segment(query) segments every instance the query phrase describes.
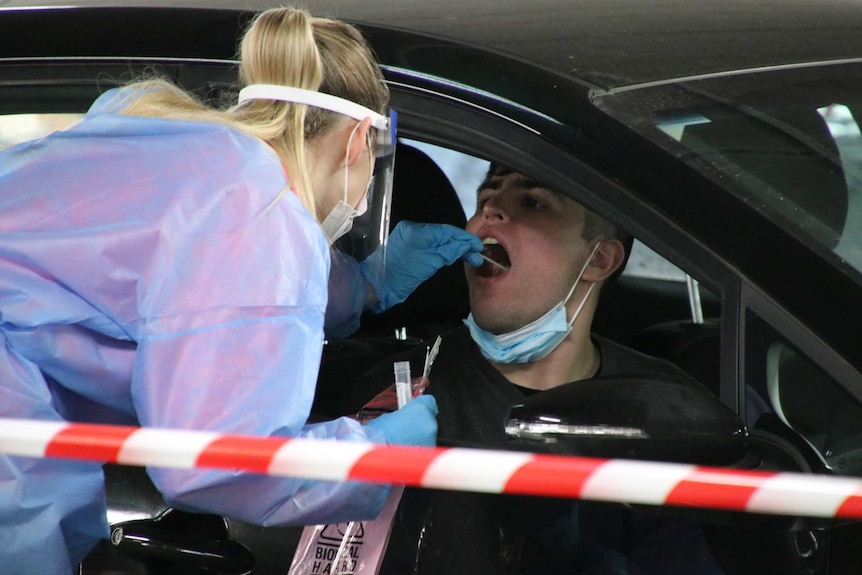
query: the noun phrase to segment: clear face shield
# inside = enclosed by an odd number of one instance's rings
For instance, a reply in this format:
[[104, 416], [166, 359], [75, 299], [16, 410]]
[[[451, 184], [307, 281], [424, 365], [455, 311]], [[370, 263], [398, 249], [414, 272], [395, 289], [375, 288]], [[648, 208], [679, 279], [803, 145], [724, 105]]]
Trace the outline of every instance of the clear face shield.
[[[239, 103], [254, 99], [277, 100], [313, 106], [350, 117], [358, 121], [371, 118], [370, 145], [374, 146], [374, 168], [366, 198], [359, 202], [359, 206], [350, 206], [343, 226], [338, 224], [332, 238], [333, 247], [361, 261], [382, 245], [384, 250], [389, 234], [391, 200], [393, 183], [397, 121], [397, 115], [393, 110], [383, 115], [349, 100], [324, 93], [285, 86], [262, 84], [254, 84], [243, 88], [239, 94]], [[367, 203], [367, 208], [362, 214], [356, 214], [355, 208], [360, 208]]]
[[373, 173], [366, 196], [367, 210], [355, 218], [351, 230], [337, 240], [334, 245], [339, 251], [349, 254], [359, 261], [363, 260], [380, 246], [386, 247], [389, 232], [396, 143], [397, 121], [397, 113], [390, 109], [387, 121], [388, 128], [384, 130], [374, 130], [373, 141], [375, 159]]

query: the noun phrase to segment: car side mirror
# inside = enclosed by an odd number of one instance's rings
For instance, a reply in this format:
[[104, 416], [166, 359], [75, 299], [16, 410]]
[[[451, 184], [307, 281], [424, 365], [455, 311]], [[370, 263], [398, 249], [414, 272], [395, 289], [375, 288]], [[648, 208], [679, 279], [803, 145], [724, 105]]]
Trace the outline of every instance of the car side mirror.
[[749, 466], [744, 462], [751, 457], [747, 429], [739, 417], [706, 389], [693, 382], [652, 375], [640, 377], [602, 377], [569, 383], [531, 396], [511, 408], [505, 427], [506, 433], [513, 447], [533, 451], [590, 457], [650, 460], [720, 466]]

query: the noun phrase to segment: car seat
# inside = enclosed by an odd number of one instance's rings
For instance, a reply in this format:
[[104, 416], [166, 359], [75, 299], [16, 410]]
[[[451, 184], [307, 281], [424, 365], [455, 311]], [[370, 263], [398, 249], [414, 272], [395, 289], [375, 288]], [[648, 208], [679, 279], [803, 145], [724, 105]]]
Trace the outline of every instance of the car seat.
[[[437, 274], [422, 284], [403, 302], [380, 314], [367, 313], [363, 315], [359, 335], [390, 335], [403, 328], [409, 336], [427, 340], [456, 325], [469, 314], [469, 305], [466, 282], [462, 262], [457, 262], [453, 265], [440, 269]], [[396, 166], [394, 178], [390, 230], [402, 220], [424, 223], [446, 223], [462, 228], [466, 225], [466, 217], [454, 187], [444, 172], [427, 154], [412, 146], [399, 142], [396, 149]]]
[[662, 322], [648, 327], [631, 336], [627, 342], [631, 347], [653, 356], [667, 359], [707, 387], [716, 397], [720, 396], [719, 364], [720, 360], [720, 323], [718, 319], [705, 319], [701, 324], [688, 319]]
[[823, 456], [823, 466], [834, 469], [837, 473], [862, 476], [862, 410], [855, 399], [805, 357], [799, 354], [784, 342], [775, 342], [769, 348], [767, 354], [767, 386], [770, 403], [778, 419], [804, 439], [816, 453]]
[[[442, 269], [421, 285], [403, 302], [380, 314], [363, 313], [359, 330], [348, 338], [328, 341], [324, 347], [312, 413], [312, 420], [323, 420], [342, 415], [356, 413], [363, 403], [382, 390], [377, 388], [357, 389], [351, 382], [386, 359], [407, 351], [418, 345], [427, 345], [439, 334], [459, 324], [469, 314], [469, 302], [463, 264], [458, 262]], [[464, 228], [466, 218], [454, 187], [440, 167], [426, 154], [413, 146], [397, 142], [390, 229], [404, 220], [422, 223], [445, 223]]]

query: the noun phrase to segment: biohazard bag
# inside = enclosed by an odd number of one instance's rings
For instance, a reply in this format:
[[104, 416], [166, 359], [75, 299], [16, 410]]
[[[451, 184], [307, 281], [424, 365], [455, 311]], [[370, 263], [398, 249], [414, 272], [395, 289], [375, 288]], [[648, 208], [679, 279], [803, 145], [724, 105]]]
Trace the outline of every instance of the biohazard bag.
[[355, 522], [307, 526], [304, 529], [289, 570], [288, 575], [376, 575], [379, 570], [388, 542], [394, 516], [403, 492], [403, 486], [393, 486], [382, 511], [375, 519]]
[[[375, 519], [334, 524], [305, 526], [292, 561], [288, 575], [377, 575], [388, 543], [394, 517], [403, 492], [403, 486], [392, 486], [383, 509]], [[395, 362], [396, 382], [367, 403], [355, 416], [360, 422], [365, 423], [383, 414], [397, 409], [407, 401], [421, 394], [429, 384], [427, 373], [430, 366], [426, 359], [426, 368], [421, 378], [409, 378], [409, 362]]]

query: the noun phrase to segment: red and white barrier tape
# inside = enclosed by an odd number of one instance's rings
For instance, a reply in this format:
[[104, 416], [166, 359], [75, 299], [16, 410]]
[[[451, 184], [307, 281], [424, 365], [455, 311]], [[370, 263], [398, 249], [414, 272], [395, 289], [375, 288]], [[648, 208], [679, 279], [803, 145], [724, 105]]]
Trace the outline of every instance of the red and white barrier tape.
[[536, 495], [657, 505], [678, 505], [797, 516], [862, 518], [862, 479], [787, 473], [772, 473], [700, 467], [692, 465], [546, 455], [477, 449], [386, 446], [363, 443], [301, 439], [252, 437], [203, 432], [11, 419], [0, 419], [0, 453], [22, 456], [70, 458], [132, 465], [183, 468], [217, 468], [322, 480], [353, 480], [479, 492]]

